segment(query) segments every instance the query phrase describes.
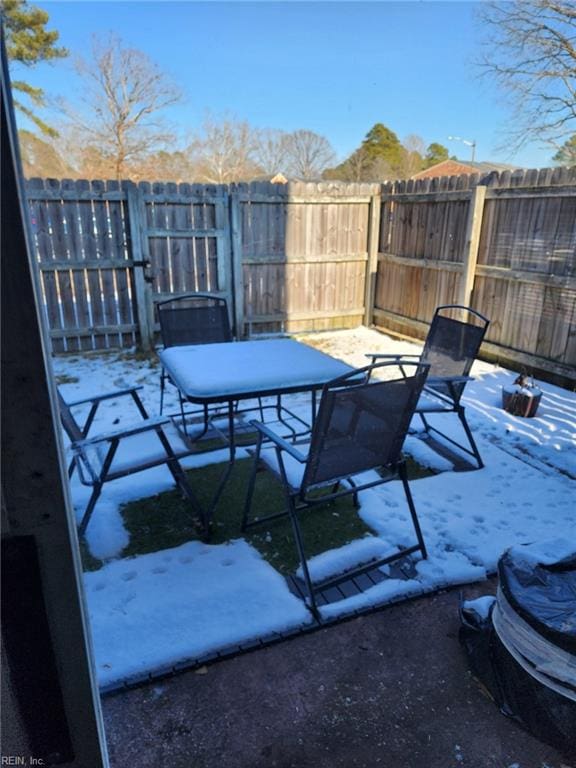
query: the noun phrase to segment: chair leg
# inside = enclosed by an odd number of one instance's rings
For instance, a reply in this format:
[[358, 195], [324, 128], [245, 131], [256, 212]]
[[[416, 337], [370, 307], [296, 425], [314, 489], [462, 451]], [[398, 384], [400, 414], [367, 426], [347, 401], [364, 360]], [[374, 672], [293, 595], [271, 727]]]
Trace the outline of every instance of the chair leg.
[[418, 414], [423, 422], [426, 432], [432, 431], [440, 435], [446, 440], [475, 458], [478, 465], [478, 469], [482, 469], [484, 464], [464, 414], [465, 409], [461, 406], [457, 406], [454, 411], [450, 411], [450, 413], [455, 412], [459, 418], [470, 446], [470, 449], [454, 440], [430, 424], [422, 413]]
[[419, 413], [420, 418], [424, 426], [426, 432], [430, 432], [430, 426], [428, 422], [423, 413]]
[[185, 497], [190, 502], [196, 517], [202, 529], [205, 540], [208, 540], [210, 533], [210, 522], [207, 518], [188, 480], [184, 471], [177, 460], [175, 459], [167, 462], [167, 466], [180, 490]]
[[[354, 491], [352, 496], [353, 500], [353, 504], [355, 508], [359, 508], [360, 506], [358, 492]], [[347, 480], [347, 481], [353, 489], [356, 488], [356, 484], [350, 476]]]
[[97, 501], [100, 495], [102, 488], [102, 484], [98, 482], [94, 484], [91, 496], [83, 515], [82, 519], [78, 528], [78, 534], [81, 539], [84, 535], [89, 523]]
[[254, 460], [248, 486], [241, 526], [241, 531], [245, 532], [248, 525], [248, 519], [252, 504], [252, 502], [255, 486], [256, 476], [260, 459], [261, 449], [263, 440], [263, 436], [261, 432], [259, 432], [254, 456]]
[[283, 489], [286, 501], [288, 514], [290, 518], [302, 569], [306, 588], [308, 595], [308, 607], [316, 619], [320, 622], [321, 618], [316, 601], [314, 588], [309, 571], [298, 514], [295, 507], [294, 498], [291, 492], [281, 450], [276, 448], [277, 457]]
[[416, 510], [411, 492], [407, 476], [406, 464], [403, 462], [399, 465], [398, 470], [403, 486], [410, 512], [418, 543], [423, 559], [427, 559], [427, 552], [424, 540], [420, 526]]
[[164, 395], [165, 391], [165, 383], [166, 375], [164, 369], [162, 369], [160, 381], [160, 405], [159, 412], [161, 416], [163, 412]]
[[184, 434], [188, 437], [187, 427], [185, 417], [184, 407], [184, 403], [181, 392], [179, 390], [179, 396], [180, 410], [182, 422], [182, 426]]
[[478, 464], [478, 468], [480, 469], [484, 467], [484, 463], [483, 462], [469, 426], [465, 417], [464, 408], [459, 408], [457, 412], [473, 452], [475, 458]]
[[288, 489], [284, 488], [287, 501], [288, 511], [291, 522], [297, 549], [299, 556], [309, 601], [308, 606], [315, 618], [320, 622], [321, 616], [317, 605], [314, 587], [310, 576], [298, 515], [294, 504], [294, 500]]

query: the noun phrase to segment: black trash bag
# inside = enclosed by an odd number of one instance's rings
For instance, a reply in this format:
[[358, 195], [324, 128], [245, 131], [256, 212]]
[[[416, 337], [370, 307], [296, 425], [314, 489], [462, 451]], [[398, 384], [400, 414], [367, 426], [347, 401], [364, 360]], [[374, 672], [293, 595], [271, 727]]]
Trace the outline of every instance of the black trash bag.
[[[492, 599], [488, 611], [485, 603], [478, 608], [479, 601], [461, 601], [459, 640], [465, 649], [471, 670], [505, 715], [514, 719], [538, 739], [552, 746], [572, 760], [576, 760], [576, 701], [572, 700], [573, 688], [570, 681], [549, 677], [534, 669], [513, 645], [509, 635], [503, 636], [517, 658], [513, 655], [500, 637], [494, 623], [503, 609], [513, 626], [517, 616], [532, 631], [539, 648], [549, 649], [553, 657], [558, 652], [569, 660], [576, 649], [576, 557], [571, 556], [555, 563], [538, 563], [531, 557], [525, 557], [520, 548], [512, 548], [501, 558], [498, 569], [499, 589], [497, 599]], [[541, 638], [549, 643], [542, 646]]]
[[[492, 656], [491, 647], [493, 630], [491, 616], [495, 598], [490, 599], [486, 597], [472, 602], [461, 600], [460, 607], [460, 620], [459, 639], [466, 651], [470, 667], [474, 675], [483, 686], [492, 699], [496, 700], [494, 692], [498, 687], [491, 660]], [[485, 601], [480, 611], [479, 600]]]
[[507, 601], [517, 614], [540, 635], [569, 653], [576, 655], [576, 553], [553, 563], [535, 563], [531, 557], [523, 557], [520, 548], [516, 547], [509, 550], [501, 557], [498, 566], [499, 585]]

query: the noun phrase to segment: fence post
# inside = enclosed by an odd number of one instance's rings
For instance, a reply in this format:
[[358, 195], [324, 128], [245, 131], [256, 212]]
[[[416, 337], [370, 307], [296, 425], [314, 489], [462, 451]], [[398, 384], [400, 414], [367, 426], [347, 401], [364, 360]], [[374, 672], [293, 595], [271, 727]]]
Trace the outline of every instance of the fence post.
[[381, 206], [381, 194], [371, 196], [369, 205], [367, 251], [368, 257], [366, 265], [365, 281], [364, 312], [364, 325], [368, 327], [372, 324], [373, 320], [378, 262]]
[[466, 230], [466, 234], [463, 258], [463, 267], [459, 297], [459, 303], [464, 306], [470, 306], [475, 276], [484, 208], [487, 186], [479, 185], [474, 188], [471, 198]]
[[150, 267], [145, 229], [146, 222], [143, 216], [143, 203], [141, 190], [132, 182], [125, 182], [123, 186], [127, 196], [128, 222], [133, 269], [137, 323], [139, 331], [141, 349], [146, 352], [153, 348], [152, 298], [146, 277], [146, 269]]
[[236, 330], [236, 337], [241, 340], [244, 336], [244, 285], [242, 259], [242, 248], [240, 202], [239, 191], [235, 185], [231, 185], [229, 195], [230, 233], [230, 255], [232, 266], [232, 289], [234, 313], [234, 319]]

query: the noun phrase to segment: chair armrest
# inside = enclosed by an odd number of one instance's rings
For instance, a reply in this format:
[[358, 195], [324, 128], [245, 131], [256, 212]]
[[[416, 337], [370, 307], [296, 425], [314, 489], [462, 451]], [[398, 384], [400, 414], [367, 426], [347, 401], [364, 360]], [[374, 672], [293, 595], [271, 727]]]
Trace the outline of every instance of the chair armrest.
[[[457, 392], [455, 388], [457, 384], [465, 384], [469, 381], [473, 381], [472, 377], [466, 376], [437, 376], [433, 377], [428, 377], [423, 388], [423, 392], [440, 399], [452, 405], [459, 402], [463, 391]], [[444, 385], [448, 391], [444, 391], [437, 389], [438, 385]]]
[[429, 376], [426, 381], [425, 388], [428, 386], [432, 386], [435, 384], [448, 384], [465, 383], [474, 380], [473, 377], [465, 376]]
[[287, 452], [300, 463], [306, 463], [307, 457], [303, 454], [293, 445], [284, 439], [277, 435], [262, 423], [253, 420], [249, 423], [258, 430], [262, 434], [279, 448]]
[[148, 419], [130, 427], [97, 435], [97, 436], [73, 443], [73, 448], [76, 450], [95, 445], [104, 442], [108, 442], [143, 433], [149, 431], [156, 430], [160, 427], [167, 424], [171, 421], [168, 417], [160, 417], [152, 419]]
[[128, 388], [112, 391], [99, 395], [67, 403], [69, 407], [90, 403], [98, 403], [105, 400], [123, 396], [129, 395], [143, 389], [143, 386], [134, 386]]
[[398, 360], [404, 358], [414, 358], [419, 359], [421, 356], [421, 354], [410, 354], [400, 353], [396, 354], [376, 353], [365, 353], [365, 356], [371, 358], [372, 360], [381, 359], [391, 359]]
[[143, 419], [149, 419], [148, 414], [137, 392], [144, 388], [141, 386], [133, 386], [128, 388], [113, 391], [81, 400], [68, 404], [69, 408], [83, 404], [91, 403], [90, 410], [84, 424], [81, 429], [84, 438], [86, 439], [90, 430], [101, 402], [111, 399], [124, 396], [131, 396], [135, 405]]

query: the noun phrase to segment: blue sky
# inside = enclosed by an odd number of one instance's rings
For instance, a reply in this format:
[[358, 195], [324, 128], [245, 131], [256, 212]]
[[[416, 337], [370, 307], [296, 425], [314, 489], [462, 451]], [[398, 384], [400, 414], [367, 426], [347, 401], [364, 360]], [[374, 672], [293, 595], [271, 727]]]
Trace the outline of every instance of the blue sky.
[[[437, 141], [463, 160], [471, 157], [470, 147], [447, 138], [451, 135], [477, 141], [476, 159], [509, 162], [526, 167], [550, 166], [552, 149], [531, 145], [515, 156], [496, 150], [510, 117], [500, 92], [479, 76], [473, 62], [479, 51], [480, 28], [475, 18], [478, 2], [437, 2], [418, 0], [399, 2], [243, 2], [73, 1], [34, 2], [50, 14], [49, 27], [60, 31], [60, 41], [73, 55], [89, 53], [92, 34], [117, 33], [127, 45], [141, 49], [176, 80], [185, 93], [185, 101], [165, 114], [183, 141], [199, 128], [208, 109], [214, 116], [225, 112], [260, 128], [310, 129], [327, 137], [341, 160], [356, 148], [374, 123], [383, 122], [403, 140], [409, 134], [419, 134], [426, 144]], [[77, 99], [78, 86], [70, 59], [42, 66], [25, 73], [30, 83], [43, 87], [49, 95]]]

